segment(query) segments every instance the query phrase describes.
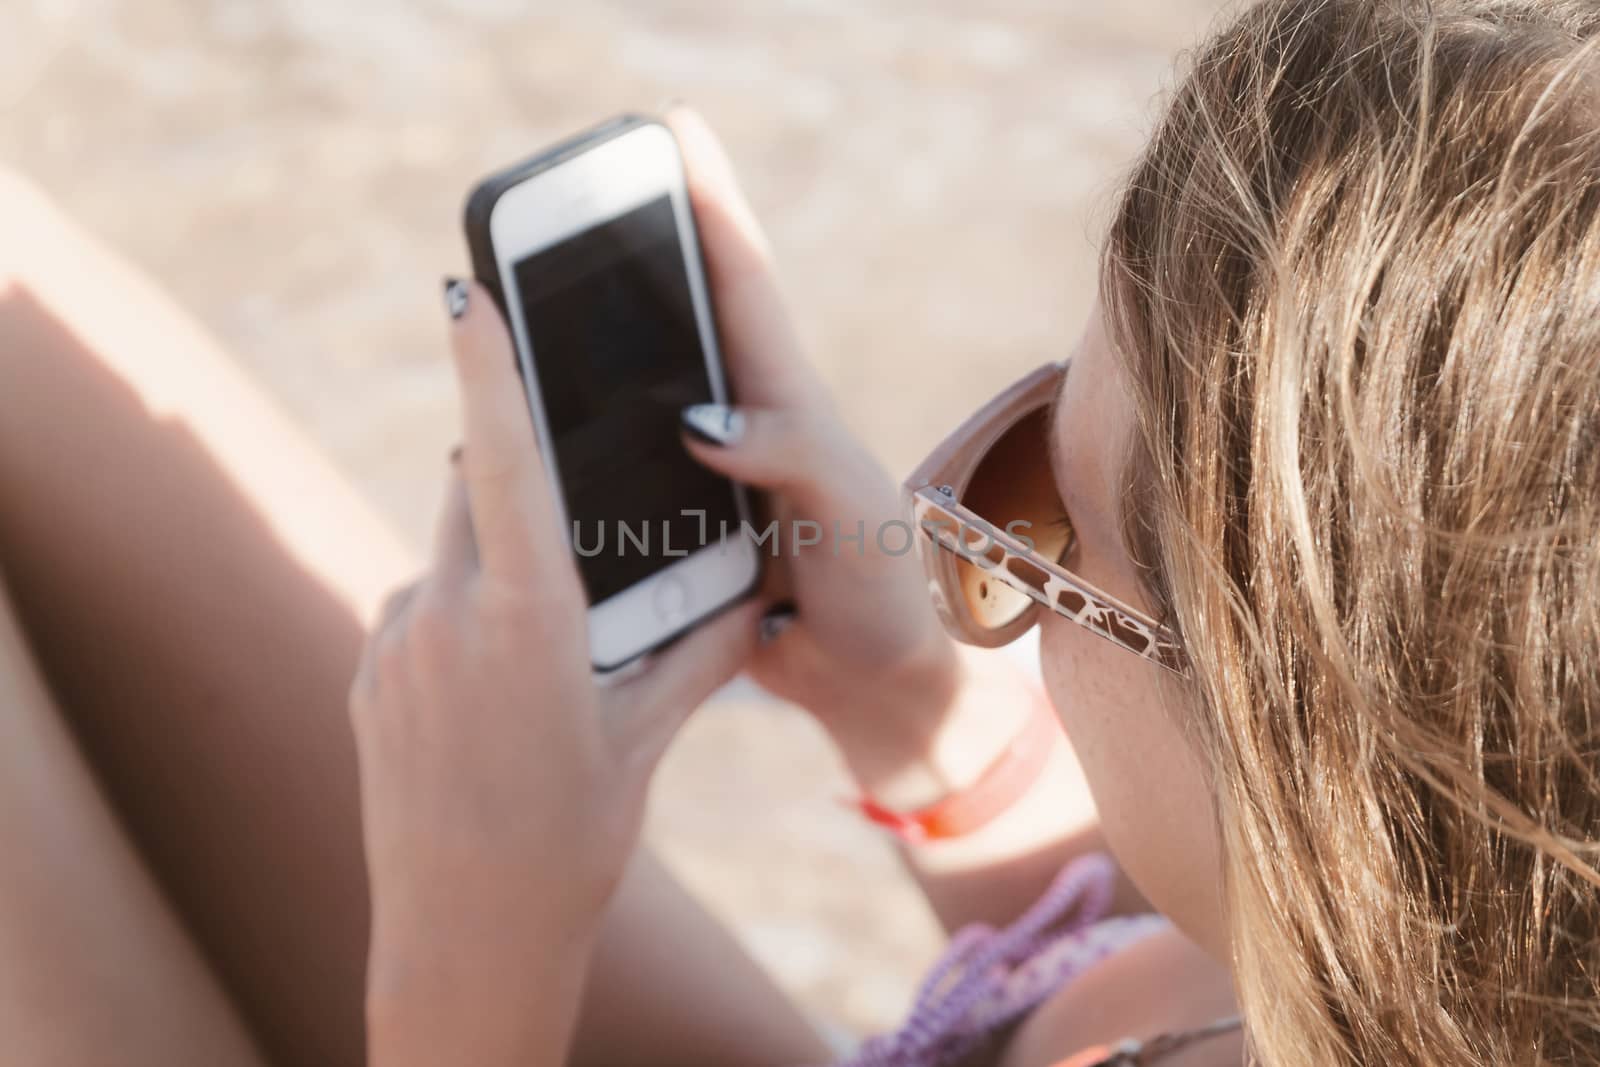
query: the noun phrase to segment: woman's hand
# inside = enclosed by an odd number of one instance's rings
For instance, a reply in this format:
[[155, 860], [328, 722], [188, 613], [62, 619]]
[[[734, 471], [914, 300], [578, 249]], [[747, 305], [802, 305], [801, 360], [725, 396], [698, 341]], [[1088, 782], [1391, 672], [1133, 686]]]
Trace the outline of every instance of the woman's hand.
[[[1037, 684], [1003, 657], [954, 646], [939, 622], [905, 527], [879, 527], [900, 518], [897, 489], [840, 420], [798, 342], [776, 281], [767, 245], [714, 136], [699, 116], [681, 107], [667, 116], [683, 150], [726, 359], [740, 405], [734, 412], [710, 411], [700, 430], [722, 444], [686, 436], [691, 452], [707, 466], [769, 492], [783, 540], [777, 568], [799, 610], [792, 624], [756, 651], [750, 673], [768, 689], [809, 709], [829, 732], [859, 784], [890, 808], [915, 809], [970, 786], [1013, 740], [1043, 696]], [[1014, 920], [1070, 858], [1101, 846], [1088, 793], [1069, 747], [1062, 745], [1024, 797], [991, 824], [958, 840], [908, 849], [909, 866], [949, 930], [977, 921], [998, 925]], [[795, 550], [790, 537], [796, 519], [818, 523], [822, 543]], [[844, 536], [864, 532], [863, 541], [836, 540], [834, 522]]]
[[419, 583], [393, 596], [367, 646], [350, 698], [360, 763], [364, 835], [374, 907], [368, 1001], [375, 1064], [558, 1062], [570, 1028], [593, 933], [637, 840], [648, 781], [667, 743], [691, 710], [741, 666], [753, 646], [760, 604], [745, 603], [679, 642], [630, 682], [601, 690], [591, 678], [585, 626], [586, 605], [540, 457], [503, 322], [484, 289], [462, 286], [467, 302], [452, 331], [463, 399], [465, 447], [439, 529], [432, 568]]
[[[808, 708], [836, 732], [853, 732], [853, 718], [903, 707], [929, 730], [952, 691], [956, 659], [933, 611], [906, 525], [884, 526], [901, 518], [896, 487], [841, 421], [801, 348], [776, 281], [767, 243], [714, 135], [698, 113], [679, 107], [666, 116], [681, 145], [721, 332], [723, 352], [740, 405], [731, 421], [721, 409], [701, 410], [710, 428], [734, 426], [735, 435], [685, 436], [692, 453], [705, 465], [769, 493], [779, 530], [777, 567], [798, 610], [793, 624], [758, 650], [750, 672], [768, 690]], [[800, 548], [794, 536], [797, 520], [816, 524], [802, 529], [808, 540], [820, 536], [820, 543]], [[875, 727], [887, 744], [903, 741], [881, 717]], [[771, 554], [772, 540], [760, 549]]]

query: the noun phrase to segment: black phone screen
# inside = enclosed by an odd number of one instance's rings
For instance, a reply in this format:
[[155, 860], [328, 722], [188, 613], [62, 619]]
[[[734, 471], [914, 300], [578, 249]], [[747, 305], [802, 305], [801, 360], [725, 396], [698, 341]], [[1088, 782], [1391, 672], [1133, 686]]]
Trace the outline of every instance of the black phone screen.
[[680, 439], [679, 412], [684, 406], [713, 399], [671, 198], [664, 196], [522, 259], [513, 268], [517, 288], [582, 579], [591, 604], [598, 604], [690, 553], [737, 531], [740, 515], [732, 482], [703, 468], [689, 456]]

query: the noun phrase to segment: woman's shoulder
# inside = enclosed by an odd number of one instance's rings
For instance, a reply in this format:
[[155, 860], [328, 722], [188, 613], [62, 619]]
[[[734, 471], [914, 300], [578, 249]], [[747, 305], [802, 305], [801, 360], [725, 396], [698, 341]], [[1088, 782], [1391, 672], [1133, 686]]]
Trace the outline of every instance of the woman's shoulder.
[[[1036, 1009], [1018, 1031], [1000, 1062], [1000, 1067], [1052, 1067], [1088, 1046], [1115, 1044], [1128, 1037], [1147, 1040], [1165, 1032], [1201, 1027], [1237, 1011], [1228, 970], [1170, 926], [1142, 939], [1094, 966]], [[1160, 1060], [1157, 1067], [1236, 1067], [1243, 1062], [1243, 1041], [1237, 1030], [1193, 1044]]]

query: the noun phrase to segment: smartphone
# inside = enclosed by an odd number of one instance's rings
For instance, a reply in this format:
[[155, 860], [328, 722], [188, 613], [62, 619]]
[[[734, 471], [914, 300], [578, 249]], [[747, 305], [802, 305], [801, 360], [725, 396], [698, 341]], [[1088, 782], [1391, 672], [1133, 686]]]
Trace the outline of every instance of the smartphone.
[[563, 510], [563, 526], [588, 598], [587, 624], [592, 665], [597, 672], [614, 672], [752, 593], [761, 567], [747, 489], [697, 464], [681, 443], [679, 412], [690, 403], [731, 401], [678, 145], [668, 127], [650, 118], [622, 115], [481, 181], [468, 198], [464, 224], [476, 278], [493, 294], [510, 328], [536, 436]]

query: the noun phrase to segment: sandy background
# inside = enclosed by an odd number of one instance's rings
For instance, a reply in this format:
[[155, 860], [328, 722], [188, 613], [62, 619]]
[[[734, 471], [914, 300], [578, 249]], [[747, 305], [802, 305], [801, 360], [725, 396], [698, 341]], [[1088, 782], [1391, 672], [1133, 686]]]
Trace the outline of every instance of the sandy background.
[[[477, 177], [612, 113], [680, 97], [702, 109], [722, 134], [773, 241], [804, 336], [850, 421], [896, 475], [1000, 384], [1068, 346], [1091, 297], [1095, 243], [1120, 171], [1138, 145], [1173, 55], [1215, 17], [1215, 0], [839, 0], [514, 3], [510, 0], [0, 0], [0, 162], [22, 170], [161, 281], [226, 341], [238, 360], [330, 454], [360, 492], [418, 546], [429, 531], [446, 450], [458, 435], [438, 291], [441, 272], [465, 272], [459, 203]], [[832, 803], [846, 783], [815, 728], [795, 710], [739, 694], [707, 708], [673, 752], [659, 782], [650, 835], [674, 866], [808, 1006], [853, 1029], [891, 1025], [905, 1005], [915, 974], [938, 950], [936, 929], [882, 841]]]

